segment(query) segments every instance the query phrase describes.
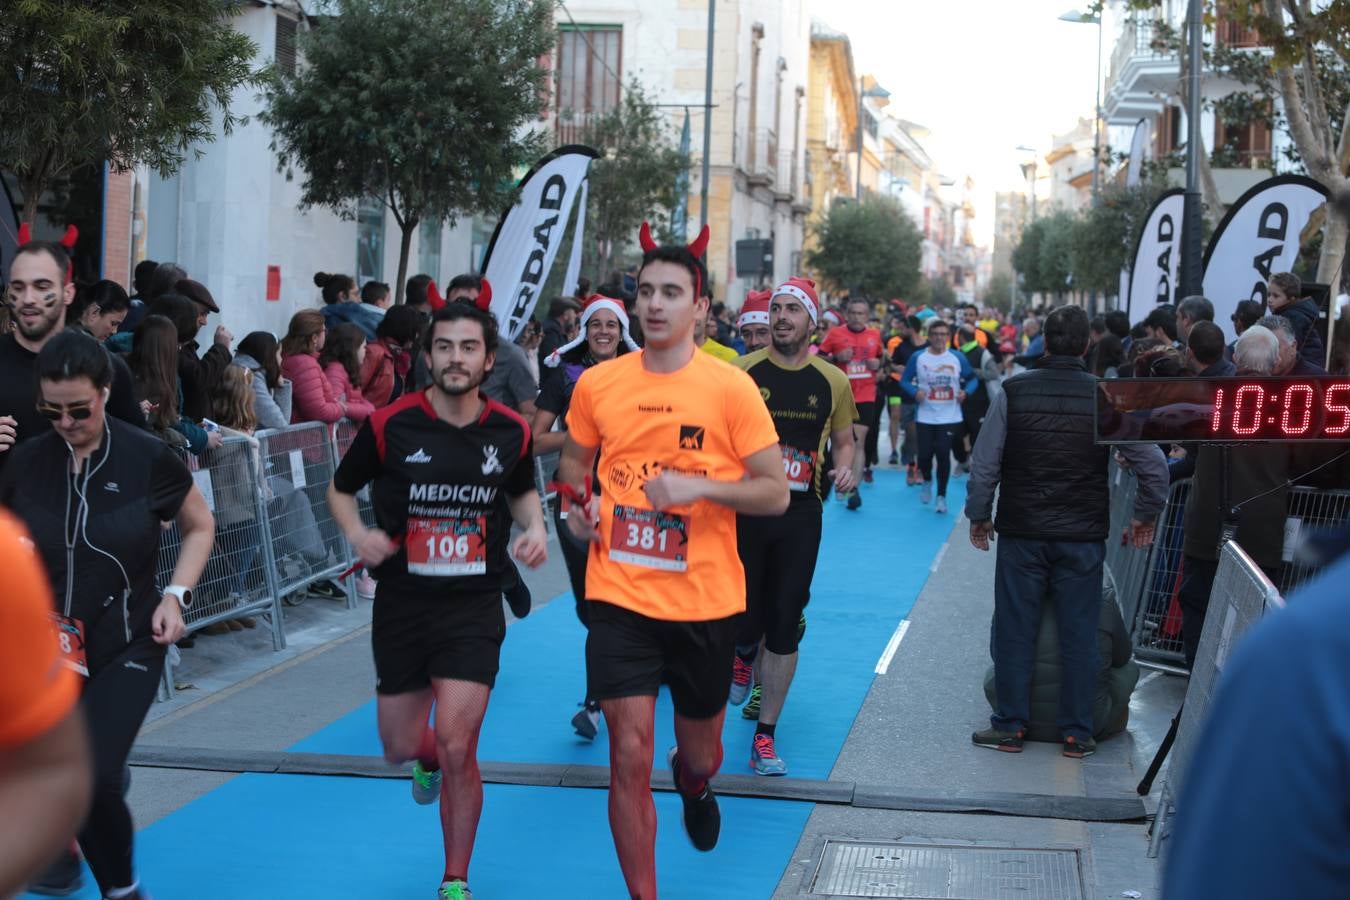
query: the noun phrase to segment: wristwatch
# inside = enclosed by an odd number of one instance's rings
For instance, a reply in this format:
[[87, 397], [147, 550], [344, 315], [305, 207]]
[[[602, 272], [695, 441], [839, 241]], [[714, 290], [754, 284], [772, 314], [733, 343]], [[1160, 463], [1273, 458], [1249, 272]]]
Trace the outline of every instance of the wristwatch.
[[192, 590], [186, 587], [179, 585], [170, 585], [162, 592], [166, 595], [173, 595], [178, 600], [180, 608], [187, 610], [191, 605], [193, 597]]

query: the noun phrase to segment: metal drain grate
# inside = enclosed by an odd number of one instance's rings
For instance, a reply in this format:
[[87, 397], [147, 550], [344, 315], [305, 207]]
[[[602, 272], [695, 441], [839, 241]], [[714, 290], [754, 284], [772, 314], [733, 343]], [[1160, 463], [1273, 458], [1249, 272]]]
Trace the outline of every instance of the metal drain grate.
[[899, 898], [914, 900], [1082, 900], [1083, 892], [1077, 850], [1034, 850], [993, 847], [950, 846], [892, 842], [849, 842], [828, 840], [810, 890], [810, 894], [840, 897]]

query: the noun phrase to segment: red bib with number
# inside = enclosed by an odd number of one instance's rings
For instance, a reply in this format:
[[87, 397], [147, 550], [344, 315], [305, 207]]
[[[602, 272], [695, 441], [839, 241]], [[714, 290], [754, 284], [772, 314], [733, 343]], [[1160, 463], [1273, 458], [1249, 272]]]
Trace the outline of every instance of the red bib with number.
[[846, 363], [846, 373], [848, 378], [853, 379], [864, 379], [872, 377], [873, 373], [869, 369], [865, 360], [854, 359]]
[[412, 518], [407, 521], [405, 544], [407, 552], [407, 566], [409, 573], [437, 577], [481, 575], [486, 573], [487, 530], [486, 517], [438, 519]]
[[948, 386], [935, 386], [930, 389], [928, 399], [933, 402], [944, 402], [953, 400], [955, 396], [954, 388]]
[[811, 490], [814, 482], [814, 475], [817, 457], [817, 453], [804, 451], [797, 448], [785, 445], [780, 446], [785, 473], [790, 491], [805, 492]]
[[686, 572], [688, 560], [689, 517], [671, 513], [624, 506], [616, 504], [613, 513], [609, 558], [616, 561], [645, 567], [678, 572]]
[[51, 615], [56, 634], [62, 662], [66, 667], [85, 677], [89, 676], [86, 650], [84, 625], [80, 620], [53, 612]]

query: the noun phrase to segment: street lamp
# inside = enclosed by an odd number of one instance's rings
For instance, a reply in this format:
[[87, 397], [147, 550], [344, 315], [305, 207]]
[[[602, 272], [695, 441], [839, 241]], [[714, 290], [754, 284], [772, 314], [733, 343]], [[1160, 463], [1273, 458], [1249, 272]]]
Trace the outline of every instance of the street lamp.
[[860, 77], [857, 122], [857, 162], [855, 186], [855, 200], [861, 200], [861, 173], [863, 153], [863, 117], [864, 109], [863, 104], [864, 98], [869, 97], [884, 99], [890, 97], [890, 92], [877, 85], [867, 89], [863, 89], [863, 81]]
[[1097, 60], [1094, 78], [1095, 101], [1094, 108], [1094, 143], [1092, 169], [1092, 198], [1094, 206], [1099, 200], [1099, 172], [1101, 152], [1100, 141], [1101, 97], [1102, 18], [1100, 14], [1087, 13], [1074, 9], [1059, 16], [1058, 20], [1078, 24], [1095, 24], [1097, 28]]

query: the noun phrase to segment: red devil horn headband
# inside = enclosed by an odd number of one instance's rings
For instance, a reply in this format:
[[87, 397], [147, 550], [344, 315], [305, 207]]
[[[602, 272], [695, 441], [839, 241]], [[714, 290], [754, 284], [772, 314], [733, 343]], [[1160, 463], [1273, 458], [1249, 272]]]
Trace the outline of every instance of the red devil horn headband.
[[[70, 223], [66, 228], [59, 242], [60, 246], [65, 250], [68, 256], [72, 255], [77, 242], [79, 233], [77, 227]], [[29, 223], [24, 222], [19, 225], [17, 237], [18, 245], [22, 247], [32, 241], [31, 227]], [[73, 279], [73, 264], [68, 260], [67, 271], [67, 280]]]
[[[704, 225], [696, 239], [686, 247], [695, 258], [701, 259], [705, 255], [710, 236], [709, 226]], [[644, 221], [641, 226], [639, 236], [639, 243], [644, 253], [654, 251], [658, 246], [652, 236], [649, 223]]]
[[31, 242], [31, 230], [29, 224], [25, 222], [20, 224], [17, 237], [18, 243], [21, 246]]

